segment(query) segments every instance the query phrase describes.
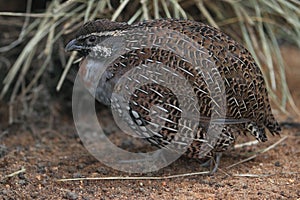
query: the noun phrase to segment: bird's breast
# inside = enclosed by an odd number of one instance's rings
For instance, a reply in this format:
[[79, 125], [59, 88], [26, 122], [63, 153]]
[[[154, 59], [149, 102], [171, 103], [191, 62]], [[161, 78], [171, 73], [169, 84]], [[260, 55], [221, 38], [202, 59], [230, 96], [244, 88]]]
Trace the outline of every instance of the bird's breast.
[[100, 59], [94, 59], [90, 57], [85, 57], [81, 62], [78, 74], [85, 88], [87, 88], [91, 95], [101, 102], [105, 104], [110, 104], [110, 98], [112, 93], [113, 87], [108, 83], [107, 82], [107, 78], [111, 76], [109, 74], [110, 72], [106, 70], [108, 66], [107, 66], [105, 61]]

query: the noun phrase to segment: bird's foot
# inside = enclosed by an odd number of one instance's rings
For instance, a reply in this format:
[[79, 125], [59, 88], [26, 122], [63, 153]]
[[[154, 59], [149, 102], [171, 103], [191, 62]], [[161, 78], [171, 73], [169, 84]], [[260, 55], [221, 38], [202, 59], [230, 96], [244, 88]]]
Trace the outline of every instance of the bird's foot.
[[205, 167], [210, 168], [210, 173], [209, 173], [210, 175], [214, 174], [217, 170], [219, 166], [221, 155], [222, 157], [222, 153], [218, 152], [216, 152], [212, 158], [211, 158], [207, 161], [201, 164], [202, 167]]

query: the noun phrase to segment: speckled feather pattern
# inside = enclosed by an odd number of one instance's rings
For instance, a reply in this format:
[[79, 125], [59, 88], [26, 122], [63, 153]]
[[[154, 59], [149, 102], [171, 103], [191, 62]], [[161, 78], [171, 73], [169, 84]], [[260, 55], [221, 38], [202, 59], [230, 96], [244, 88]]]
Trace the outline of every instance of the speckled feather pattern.
[[[202, 47], [208, 51], [210, 59], [213, 61], [224, 82], [227, 103], [226, 108], [226, 121], [247, 119], [241, 123], [228, 123], [224, 126], [216, 144], [208, 155], [212, 155], [216, 152], [221, 152], [227, 150], [234, 142], [238, 135], [249, 133], [260, 141], [266, 141], [267, 137], [265, 133], [265, 127], [273, 134], [279, 134], [280, 128], [272, 113], [263, 76], [259, 68], [248, 50], [225, 34], [219, 30], [199, 22], [185, 20], [167, 19], [147, 21], [131, 25], [124, 23], [113, 22], [106, 20], [99, 20], [85, 24], [78, 32], [77, 38], [81, 39], [90, 34], [96, 32], [131, 30], [155, 27], [164, 28], [180, 32], [195, 41]], [[108, 84], [114, 86], [118, 79], [128, 71], [140, 65], [147, 65], [151, 63], [161, 63], [168, 66], [187, 79], [193, 88], [192, 89], [198, 98], [200, 115], [209, 119], [211, 116], [212, 100], [210, 96], [210, 92], [200, 72], [196, 70], [194, 66], [187, 62], [179, 56], [173, 53], [157, 47], [136, 49], [121, 56], [110, 65], [107, 70], [111, 75], [104, 84]], [[150, 111], [151, 107], [158, 104], [162, 104], [162, 108], [167, 110], [165, 125], [159, 132], [147, 140], [153, 144], [159, 146], [167, 146], [173, 139], [184, 142], [184, 138], [176, 138], [176, 132], [181, 114], [179, 109], [180, 105], [176, 96], [171, 90], [158, 84], [153, 83], [146, 85], [135, 91], [130, 100], [129, 112], [133, 120], [135, 120], [137, 125], [144, 126], [157, 123], [150, 116]], [[195, 127], [197, 130], [194, 135], [186, 135], [186, 137], [194, 138], [194, 140], [186, 152], [187, 156], [195, 158], [202, 158], [200, 150], [206, 137], [207, 127], [205, 120]], [[100, 96], [110, 96], [110, 94], [101, 93]]]

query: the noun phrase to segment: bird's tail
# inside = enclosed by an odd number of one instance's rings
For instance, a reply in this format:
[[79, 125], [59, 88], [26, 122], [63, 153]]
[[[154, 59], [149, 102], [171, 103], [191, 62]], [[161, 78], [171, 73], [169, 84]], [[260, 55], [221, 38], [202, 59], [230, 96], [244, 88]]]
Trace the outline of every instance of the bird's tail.
[[271, 133], [271, 134], [276, 135], [274, 134], [278, 135], [280, 134], [281, 128], [279, 124], [274, 117], [272, 113], [270, 114], [269, 114], [265, 122], [265, 125]]

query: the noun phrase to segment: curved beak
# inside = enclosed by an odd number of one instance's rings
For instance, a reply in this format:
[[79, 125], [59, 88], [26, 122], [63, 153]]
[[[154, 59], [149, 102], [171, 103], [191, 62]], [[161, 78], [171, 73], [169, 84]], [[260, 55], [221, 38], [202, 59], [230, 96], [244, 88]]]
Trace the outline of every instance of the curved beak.
[[66, 45], [65, 50], [67, 52], [79, 50], [83, 49], [82, 48], [82, 46], [80, 45], [78, 45], [78, 41], [75, 39], [72, 40]]

